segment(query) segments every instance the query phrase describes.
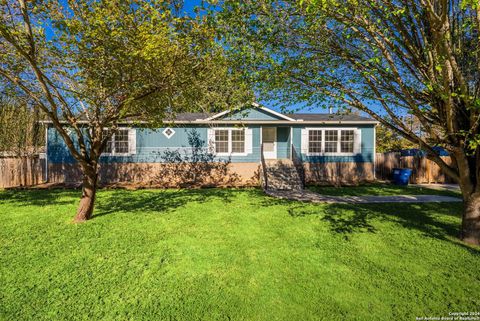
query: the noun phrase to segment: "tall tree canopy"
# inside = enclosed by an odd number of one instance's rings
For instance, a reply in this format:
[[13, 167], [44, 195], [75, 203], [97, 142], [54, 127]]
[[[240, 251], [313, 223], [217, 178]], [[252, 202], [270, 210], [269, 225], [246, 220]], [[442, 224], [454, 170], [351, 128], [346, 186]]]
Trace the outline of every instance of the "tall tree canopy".
[[[398, 132], [394, 131], [382, 124], [379, 124], [376, 128], [375, 139], [376, 137], [376, 152], [381, 153], [389, 152], [398, 151], [406, 149], [415, 149], [419, 147], [418, 145], [413, 143], [404, 137], [399, 134]], [[405, 121], [411, 124], [410, 128], [417, 124], [409, 117]]]
[[0, 92], [0, 119], [0, 154], [4, 154], [16, 156], [29, 156], [37, 154], [42, 151], [45, 144], [45, 137], [43, 129], [43, 125], [39, 123], [41, 116], [38, 109], [28, 103], [28, 99], [24, 99], [24, 97], [10, 97], [8, 94]]
[[[232, 58], [262, 95], [286, 105], [301, 102], [312, 106], [336, 104], [363, 111], [428, 152], [429, 157], [441, 166], [444, 171], [459, 182], [465, 203], [460, 237], [467, 243], [480, 244], [480, 149], [479, 145], [480, 107], [480, 8], [478, 0], [302, 0], [250, 0], [242, 1], [215, 1], [211, 16], [218, 25]], [[423, 136], [416, 135], [403, 120], [405, 115], [413, 115], [422, 123]], [[437, 145], [445, 147], [451, 154], [452, 164], [445, 163], [432, 148]]]
[[247, 98], [245, 87], [232, 74], [222, 54], [222, 48], [215, 43], [210, 30], [200, 19], [194, 20], [179, 14], [182, 4], [178, 1], [156, 0], [147, 1], [133, 0], [122, 1], [110, 0], [43, 1], [8, 0], [0, 2], [0, 85], [13, 91], [21, 91], [34, 102], [52, 123], [79, 164], [84, 175], [82, 196], [75, 220], [82, 221], [89, 219], [93, 211], [99, 168], [99, 159], [109, 139], [121, 122], [127, 119], [142, 120], [157, 124], [179, 112], [203, 109], [222, 109], [240, 104]]

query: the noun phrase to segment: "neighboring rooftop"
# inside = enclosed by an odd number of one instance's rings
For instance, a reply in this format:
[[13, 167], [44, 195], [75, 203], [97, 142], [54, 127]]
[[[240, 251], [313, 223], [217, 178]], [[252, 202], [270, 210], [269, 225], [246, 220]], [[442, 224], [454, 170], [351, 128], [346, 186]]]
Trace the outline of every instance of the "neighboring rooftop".
[[215, 114], [216, 113], [180, 113], [176, 115], [175, 120], [178, 121], [194, 121], [200, 119], [204, 119], [209, 117]]
[[339, 114], [319, 113], [295, 113], [291, 114], [285, 114], [285, 115], [297, 120], [312, 121], [373, 121], [373, 119], [353, 114], [349, 114], [343, 115]]

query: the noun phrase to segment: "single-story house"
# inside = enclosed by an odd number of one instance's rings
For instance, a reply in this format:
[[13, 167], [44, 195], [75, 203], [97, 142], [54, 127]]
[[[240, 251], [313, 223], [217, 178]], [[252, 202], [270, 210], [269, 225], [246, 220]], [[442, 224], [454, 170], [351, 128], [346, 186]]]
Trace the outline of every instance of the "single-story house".
[[[375, 127], [377, 122], [369, 118], [356, 115], [341, 115], [325, 113], [282, 113], [254, 104], [250, 109], [227, 111], [215, 114], [193, 113], [178, 114], [174, 120], [166, 122], [165, 127], [155, 129], [145, 128], [138, 124], [125, 122], [113, 136], [101, 158], [100, 181], [105, 184], [114, 183], [130, 183], [146, 186], [227, 185], [242, 186], [259, 184], [268, 172], [270, 176], [280, 176], [293, 168], [299, 175], [294, 177], [308, 183], [326, 183], [353, 182], [373, 180], [375, 171]], [[80, 182], [81, 176], [77, 165], [57, 131], [51, 124], [47, 126], [46, 162], [48, 182], [59, 183]], [[287, 175], [283, 180], [290, 181], [295, 179]]]

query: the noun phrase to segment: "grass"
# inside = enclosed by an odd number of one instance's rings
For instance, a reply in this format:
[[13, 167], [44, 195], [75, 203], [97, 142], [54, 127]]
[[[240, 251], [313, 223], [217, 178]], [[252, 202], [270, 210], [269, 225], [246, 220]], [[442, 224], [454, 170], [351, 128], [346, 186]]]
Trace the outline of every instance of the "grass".
[[85, 224], [70, 224], [79, 196], [79, 190], [0, 191], [0, 319], [8, 320], [276, 320], [412, 320], [421, 316], [445, 316], [454, 311], [477, 311], [480, 304], [480, 249], [468, 247], [456, 241], [461, 203], [351, 205], [343, 204], [318, 205], [271, 199], [255, 189], [210, 189], [206, 190], [102, 190], [99, 194], [95, 217]]
[[325, 195], [340, 196], [359, 196], [374, 195], [383, 196], [406, 195], [437, 195], [446, 196], [461, 197], [460, 191], [455, 191], [443, 189], [435, 189], [412, 185], [402, 186], [384, 183], [371, 183], [369, 184], [364, 184], [357, 186], [344, 186], [340, 187], [328, 186], [309, 186], [308, 189], [315, 192]]

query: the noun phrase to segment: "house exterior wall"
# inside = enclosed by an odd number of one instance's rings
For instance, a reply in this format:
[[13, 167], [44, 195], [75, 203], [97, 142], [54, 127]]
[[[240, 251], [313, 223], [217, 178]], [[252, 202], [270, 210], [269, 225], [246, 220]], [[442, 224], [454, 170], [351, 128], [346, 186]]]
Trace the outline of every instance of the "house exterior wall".
[[[303, 163], [305, 174], [305, 182], [308, 184], [355, 184], [364, 181], [373, 181], [375, 178], [375, 167], [374, 163], [375, 159], [375, 125], [345, 125], [300, 126], [292, 126], [293, 138], [293, 148], [299, 155]], [[361, 152], [352, 156], [309, 156], [301, 150], [301, 131], [305, 128], [316, 128], [320, 129], [329, 128], [355, 128], [360, 130], [361, 140]]]
[[[179, 151], [182, 155], [190, 153], [192, 149], [189, 139], [189, 134], [195, 133], [203, 144], [203, 148], [207, 149], [207, 126], [186, 126], [182, 127], [171, 127], [176, 133], [169, 139], [162, 133], [165, 128], [154, 129], [147, 129], [137, 128], [136, 135], [136, 154], [125, 156], [101, 156], [100, 163], [167, 163], [170, 161], [166, 157], [166, 152], [174, 150]], [[76, 162], [61, 137], [53, 127], [48, 128], [48, 157], [49, 163], [66, 163], [70, 164]], [[245, 156], [215, 157], [216, 161], [229, 161], [233, 163], [260, 162], [260, 125], [253, 125], [248, 127], [252, 129], [252, 153]], [[219, 128], [234, 127], [232, 126], [217, 126]]]
[[[261, 127], [270, 125], [248, 124], [252, 131], [252, 152], [246, 155], [240, 156], [207, 157], [212, 166], [198, 164], [189, 167], [185, 164], [172, 164], [167, 152], [177, 152], [180, 157], [188, 159], [192, 152], [192, 145], [189, 139], [194, 132], [201, 147], [196, 151], [206, 155], [210, 153], [207, 146], [208, 129], [207, 125], [190, 125], [171, 128], [176, 132], [170, 139], [162, 133], [165, 128], [153, 129], [136, 128], [136, 154], [122, 156], [102, 156], [100, 161], [101, 167], [101, 182], [108, 183], [127, 182], [149, 186], [181, 186], [181, 178], [191, 175], [198, 176], [186, 179], [194, 186], [199, 178], [203, 181], [199, 185], [241, 186], [258, 184], [258, 172], [261, 159]], [[304, 163], [307, 183], [337, 182], [340, 178], [342, 182], [354, 182], [373, 179], [374, 167], [374, 125], [277, 125], [277, 158], [291, 158], [291, 144]], [[351, 156], [309, 156], [301, 152], [301, 130], [307, 128], [359, 128], [361, 132], [361, 153]], [[51, 126], [47, 131], [48, 143], [47, 155], [50, 181], [55, 183], [80, 181], [80, 173], [77, 164], [60, 136]], [[263, 111], [256, 110], [251, 114], [257, 121]], [[201, 170], [208, 172], [202, 175], [194, 173]], [[217, 127], [235, 127], [232, 125], [217, 125]]]

